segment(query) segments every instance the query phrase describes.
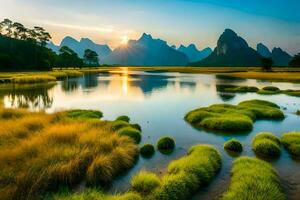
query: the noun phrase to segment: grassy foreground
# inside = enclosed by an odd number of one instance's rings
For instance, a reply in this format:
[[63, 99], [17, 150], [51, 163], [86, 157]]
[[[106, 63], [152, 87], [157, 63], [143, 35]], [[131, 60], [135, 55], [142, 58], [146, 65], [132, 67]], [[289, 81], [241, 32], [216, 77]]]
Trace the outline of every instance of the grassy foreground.
[[292, 156], [299, 159], [300, 157], [300, 132], [289, 132], [291, 133], [287, 133], [283, 134], [282, 138], [282, 142], [284, 146]]
[[278, 175], [274, 168], [268, 163], [264, 161], [255, 158], [245, 157], [241, 157], [234, 161], [233, 167], [231, 171], [232, 176], [230, 185], [228, 191], [223, 194], [221, 200], [264, 200], [285, 200], [286, 198], [280, 183]]
[[248, 131], [253, 128], [253, 124], [255, 120], [262, 119], [271, 119], [269, 120], [284, 119], [284, 114], [279, 108], [279, 106], [271, 102], [260, 100], [250, 100], [242, 102], [237, 105], [223, 104], [217, 104], [207, 107], [199, 108], [190, 112], [185, 115], [185, 120], [191, 124], [196, 127], [219, 131], [236, 131], [234, 132], [243, 131]]
[[126, 136], [120, 136], [113, 128], [114, 122], [99, 120], [103, 113], [96, 111], [95, 112], [89, 111], [85, 112], [81, 110], [51, 114], [46, 114], [41, 112], [33, 113], [20, 109], [17, 110], [0, 108], [0, 192], [1, 200], [36, 199], [41, 199], [47, 193], [51, 191], [56, 191], [63, 187], [72, 187], [84, 181], [90, 186], [96, 186], [109, 185], [113, 180], [117, 176], [134, 165], [135, 159], [138, 154], [138, 148], [134, 140]]

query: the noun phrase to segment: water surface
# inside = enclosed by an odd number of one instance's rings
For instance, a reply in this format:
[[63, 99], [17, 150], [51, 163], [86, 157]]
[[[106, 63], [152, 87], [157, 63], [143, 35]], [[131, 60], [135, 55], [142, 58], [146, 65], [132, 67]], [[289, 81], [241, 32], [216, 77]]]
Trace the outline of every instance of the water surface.
[[[222, 154], [223, 164], [222, 170], [212, 184], [198, 193], [193, 199], [216, 199], [227, 189], [231, 166], [234, 159], [223, 150], [223, 143], [234, 137], [242, 142], [245, 150], [241, 155], [255, 156], [251, 150], [251, 141], [256, 133], [264, 131], [272, 132], [280, 137], [284, 132], [295, 131], [300, 131], [300, 117], [294, 114], [300, 107], [300, 98], [283, 95], [259, 95], [254, 93], [240, 94], [227, 94], [218, 91], [222, 85], [244, 85], [261, 87], [271, 85], [284, 89], [300, 89], [300, 84], [263, 82], [257, 80], [235, 79], [226, 79], [212, 75], [173, 73], [156, 73], [123, 70], [97, 74], [87, 74], [82, 77], [60, 81], [54, 86], [49, 85], [40, 87], [24, 89], [12, 89], [0, 90], [0, 101], [7, 107], [24, 107], [34, 110], [44, 110], [48, 112], [52, 112], [67, 109], [90, 109], [101, 110], [104, 114], [104, 119], [112, 120], [121, 115], [129, 115], [133, 123], [139, 123], [143, 129], [143, 136], [142, 143], [155, 143], [160, 136], [173, 136], [176, 140], [176, 149], [172, 155], [164, 155], [158, 152], [150, 159], [139, 158], [134, 168], [114, 182], [110, 192], [121, 192], [127, 190], [130, 178], [142, 168], [160, 174], [164, 173], [166, 167], [170, 161], [185, 155], [191, 145], [205, 143], [215, 145]], [[270, 121], [262, 120], [255, 123], [252, 132], [240, 134], [227, 133], [223, 134], [204, 131], [195, 129], [183, 120], [185, 113], [198, 107], [219, 103], [225, 103], [236, 104], [244, 100], [254, 99], [254, 98], [267, 100], [277, 103], [284, 111], [286, 119], [282, 121]], [[284, 149], [281, 158], [271, 162], [277, 169], [289, 199], [297, 199], [300, 194], [300, 162], [291, 159]]]

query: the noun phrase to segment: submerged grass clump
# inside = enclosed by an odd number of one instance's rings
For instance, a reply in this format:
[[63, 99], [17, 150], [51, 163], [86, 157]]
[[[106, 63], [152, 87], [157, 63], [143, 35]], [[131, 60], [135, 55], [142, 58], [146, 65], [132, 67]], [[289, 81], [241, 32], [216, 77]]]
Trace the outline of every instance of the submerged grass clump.
[[241, 157], [234, 161], [233, 167], [231, 171], [232, 176], [230, 185], [228, 191], [223, 194], [221, 200], [244, 200], [248, 199], [268, 200], [284, 200], [286, 199], [282, 188], [279, 179], [278, 175], [275, 169], [268, 163], [264, 161], [260, 160], [256, 158], [245, 157]]
[[281, 144], [280, 139], [271, 133], [261, 133], [257, 135], [256, 135], [253, 141], [252, 142], [252, 148], [255, 153], [260, 156], [267, 157], [279, 157], [281, 152], [280, 146]]
[[243, 147], [241, 143], [237, 140], [236, 139], [232, 139], [230, 140], [226, 142], [225, 141], [224, 148], [225, 150], [234, 152], [241, 153], [243, 151]]
[[56, 78], [53, 76], [41, 74], [39, 75], [31, 75], [17, 76], [13, 78], [12, 77], [12, 82], [15, 83], [20, 83], [18, 84], [23, 83], [27, 84], [34, 83], [43, 83], [56, 81]]
[[160, 179], [155, 174], [144, 171], [142, 171], [140, 172], [132, 178], [131, 182], [131, 186], [132, 190], [144, 196], [147, 195], [148, 195], [154, 191], [154, 190], [160, 186]]
[[141, 132], [138, 130], [134, 128], [130, 127], [126, 127], [122, 128], [118, 130], [118, 134], [122, 136], [127, 136], [133, 139], [136, 143], [140, 143], [141, 139]]
[[284, 146], [292, 156], [296, 158], [300, 158], [300, 132], [289, 132], [291, 133], [287, 133], [283, 134], [282, 139], [282, 143]]
[[154, 152], [155, 154], [155, 149], [153, 145], [151, 144], [147, 144], [143, 145], [140, 149], [140, 154], [144, 157], [149, 157], [153, 156]]
[[2, 200], [35, 199], [42, 198], [45, 193], [49, 191], [56, 191], [63, 186], [71, 187], [85, 180], [92, 186], [103, 185], [107, 185], [117, 176], [134, 165], [135, 159], [138, 154], [138, 149], [133, 140], [127, 137], [122, 137], [112, 130], [112, 122], [92, 119], [70, 119], [66, 113], [45, 114], [41, 112], [33, 113], [23, 110], [0, 109], [0, 195]]
[[250, 100], [242, 102], [237, 105], [223, 104], [217, 104], [207, 107], [200, 108], [189, 112], [185, 115], [185, 120], [191, 124], [196, 127], [202, 128], [206, 128], [211, 130], [230, 131], [250, 131], [253, 127], [253, 123], [258, 119], [265, 119], [276, 120], [284, 118], [284, 114], [279, 108], [279, 106], [271, 102], [260, 100]]
[[71, 118], [76, 119], [99, 119], [103, 117], [103, 113], [101, 111], [89, 110], [69, 110], [71, 111], [66, 111], [66, 115]]
[[159, 139], [157, 143], [157, 148], [160, 150], [173, 150], [175, 147], [175, 140], [173, 138], [169, 137], [163, 137]]
[[225, 88], [225, 90], [223, 91], [227, 92], [231, 92], [242, 93], [253, 92], [257, 92], [259, 89], [257, 87], [253, 86], [240, 86], [236, 87], [232, 86], [233, 87]]
[[153, 200], [178, 200], [187, 199], [193, 195], [200, 187], [206, 185], [211, 182], [221, 168], [221, 157], [218, 151], [213, 147], [209, 145], [195, 145], [188, 151], [188, 155], [178, 160], [173, 161], [169, 164], [167, 174], [163, 176], [161, 182], [160, 186], [151, 193], [151, 195], [146, 198]]
[[300, 110], [297, 110], [296, 114], [299, 115], [300, 115]]

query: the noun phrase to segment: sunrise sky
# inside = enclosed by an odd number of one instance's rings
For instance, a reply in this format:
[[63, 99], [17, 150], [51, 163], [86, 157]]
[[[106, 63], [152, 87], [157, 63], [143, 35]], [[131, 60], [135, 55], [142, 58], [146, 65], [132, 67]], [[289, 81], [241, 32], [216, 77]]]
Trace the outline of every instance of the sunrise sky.
[[218, 38], [225, 28], [231, 28], [248, 41], [251, 46], [255, 47], [257, 43], [262, 42], [270, 48], [278, 45], [292, 54], [300, 53], [300, 14], [299, 10], [300, 4], [300, 0], [252, 0], [250, 1], [240, 0], [124, 0], [5, 0], [0, 0], [0, 19], [8, 18], [14, 21], [18, 21], [29, 27], [36, 25], [43, 26], [51, 33], [54, 43], [59, 43], [64, 36], [69, 35], [78, 39], [82, 37], [87, 37], [98, 43], [107, 44], [113, 49], [128, 39], [137, 39], [144, 32], [152, 34], [156, 38], [160, 38], [166, 40], [171, 45], [187, 44], [194, 43], [201, 49], [208, 46], [214, 48]]

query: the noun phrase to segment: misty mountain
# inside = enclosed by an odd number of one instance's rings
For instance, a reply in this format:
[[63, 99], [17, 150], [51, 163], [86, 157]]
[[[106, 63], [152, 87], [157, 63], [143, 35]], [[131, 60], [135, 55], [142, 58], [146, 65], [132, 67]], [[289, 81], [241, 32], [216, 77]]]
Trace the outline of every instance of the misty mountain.
[[212, 52], [211, 48], [209, 48], [209, 47], [202, 50], [198, 50], [196, 46], [193, 44], [188, 45], [190, 46], [185, 47], [184, 45], [180, 45], [180, 46], [177, 50], [187, 55], [188, 57], [190, 62], [194, 62], [202, 60], [210, 55]]
[[237, 35], [234, 31], [230, 29], [226, 29], [222, 34], [218, 40], [217, 46], [212, 53], [206, 58], [199, 62], [191, 63], [191, 65], [196, 66], [261, 66], [260, 56], [257, 51], [250, 47], [246, 41], [241, 37]]
[[69, 36], [66, 36], [61, 42], [59, 46], [54, 45], [51, 41], [47, 46], [49, 48], [58, 53], [59, 49], [63, 46], [67, 46], [76, 52], [79, 56], [79, 57], [83, 57], [84, 53], [84, 52], [86, 49], [90, 49], [96, 52], [99, 56], [100, 60], [107, 56], [111, 53], [111, 50], [108, 45], [102, 45], [94, 43], [93, 41], [87, 38], [83, 38], [79, 41]]
[[180, 66], [188, 64], [188, 57], [183, 53], [178, 51], [172, 47], [168, 46], [167, 42], [160, 39], [153, 39], [152, 36], [144, 33], [139, 40], [130, 40], [127, 45], [124, 45], [120, 47], [115, 49], [111, 54], [104, 59], [103, 63], [108, 64], [132, 65], [151, 66], [170, 66], [175, 65]]
[[261, 43], [257, 44], [257, 52], [262, 56], [267, 58], [272, 57], [271, 52], [268, 48], [268, 47]]
[[290, 61], [292, 60], [292, 56], [288, 54], [288, 53], [284, 51], [280, 48], [273, 48], [272, 53], [266, 46], [261, 43], [260, 42], [257, 46], [257, 51], [261, 56], [266, 57], [270, 57], [273, 59], [275, 67], [276, 66], [288, 66]]
[[290, 61], [292, 60], [292, 56], [288, 54], [288, 53], [284, 51], [280, 48], [273, 48], [272, 53], [272, 58], [274, 62], [274, 65], [277, 66], [288, 66]]

